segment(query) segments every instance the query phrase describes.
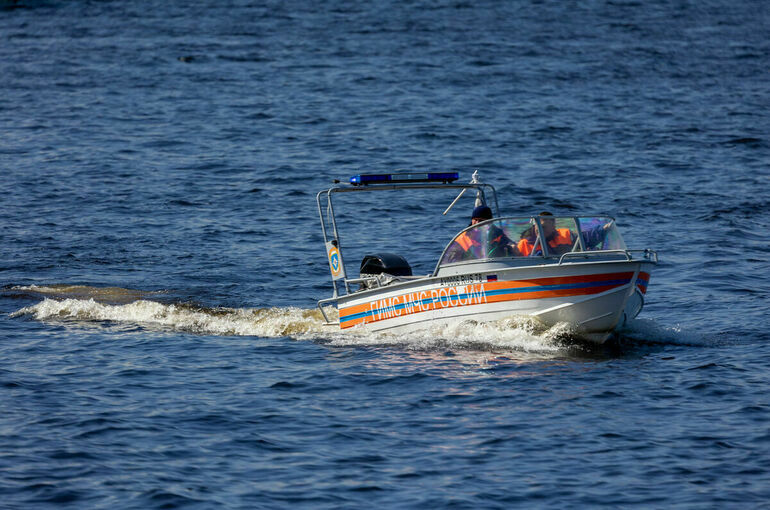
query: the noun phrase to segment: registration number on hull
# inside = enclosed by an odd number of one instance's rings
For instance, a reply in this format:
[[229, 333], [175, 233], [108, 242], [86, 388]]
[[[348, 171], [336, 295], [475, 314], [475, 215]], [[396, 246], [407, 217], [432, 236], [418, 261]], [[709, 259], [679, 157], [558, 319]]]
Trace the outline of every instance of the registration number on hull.
[[467, 285], [486, 282], [486, 281], [481, 273], [475, 273], [469, 274], [458, 275], [447, 277], [442, 277], [439, 282], [441, 286], [452, 286]]

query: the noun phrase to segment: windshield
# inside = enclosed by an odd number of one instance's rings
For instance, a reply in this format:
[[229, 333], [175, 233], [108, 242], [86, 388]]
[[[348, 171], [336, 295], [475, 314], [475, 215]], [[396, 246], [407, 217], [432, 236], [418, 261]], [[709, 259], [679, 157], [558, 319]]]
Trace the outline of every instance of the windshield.
[[585, 250], [591, 251], [596, 250], [626, 250], [626, 245], [612, 218], [606, 217], [580, 217], [578, 220]]
[[523, 218], [505, 218], [492, 220], [477, 224], [458, 234], [445, 250], [440, 264], [447, 264], [465, 261], [511, 257], [538, 257], [559, 256], [568, 252], [625, 249], [625, 244], [615, 226], [614, 219], [607, 217], [564, 217], [542, 216]]

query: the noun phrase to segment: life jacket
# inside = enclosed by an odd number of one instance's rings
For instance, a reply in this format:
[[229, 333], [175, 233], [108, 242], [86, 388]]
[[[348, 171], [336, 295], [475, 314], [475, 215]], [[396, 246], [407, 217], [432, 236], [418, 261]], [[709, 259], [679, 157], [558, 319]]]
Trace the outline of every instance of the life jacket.
[[482, 245], [479, 242], [473, 239], [465, 232], [459, 236], [456, 240], [461, 247], [467, 252], [471, 247], [475, 246], [477, 247]]
[[[560, 247], [566, 246], [570, 248], [572, 247], [572, 236], [569, 229], [563, 228], [555, 229], [555, 235], [548, 242], [549, 247], [556, 249]], [[518, 242], [517, 247], [522, 256], [529, 256], [532, 252], [534, 248], [534, 244], [525, 237]]]
[[520, 252], [522, 256], [529, 256], [532, 252], [534, 245], [527, 239], [525, 238], [520, 240], [517, 244], [517, 248], [519, 252]]
[[553, 238], [548, 241], [548, 245], [552, 248], [557, 248], [561, 246], [567, 246], [571, 248], [573, 243], [571, 234], [568, 228], [558, 228]]

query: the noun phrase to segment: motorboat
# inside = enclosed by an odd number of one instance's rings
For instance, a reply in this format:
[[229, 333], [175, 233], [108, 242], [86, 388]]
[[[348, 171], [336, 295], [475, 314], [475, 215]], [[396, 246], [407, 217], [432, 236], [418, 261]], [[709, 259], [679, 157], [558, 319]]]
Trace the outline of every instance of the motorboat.
[[[333, 297], [319, 300], [318, 305], [326, 324], [346, 330], [388, 331], [400, 333], [465, 321], [488, 322], [521, 315], [533, 317], [549, 327], [565, 323], [570, 337], [601, 344], [642, 310], [652, 268], [658, 263], [657, 253], [651, 249], [633, 250], [627, 248], [613, 218], [601, 215], [555, 216], [547, 213], [524, 217], [500, 217], [495, 187], [479, 181], [476, 173], [468, 184], [460, 183], [458, 172], [398, 173], [365, 173], [353, 176], [346, 185], [337, 181], [335, 185], [317, 194], [317, 204], [333, 287]], [[402, 255], [391, 253], [368, 253], [362, 258], [358, 275], [348, 276], [343, 256], [343, 245], [334, 211], [333, 197], [341, 193], [400, 192], [424, 190], [457, 189], [462, 194], [469, 190], [476, 193], [476, 203], [490, 207], [492, 218], [477, 222], [456, 233], [438, 257], [434, 270], [430, 274], [413, 275], [411, 266]], [[337, 321], [326, 308], [337, 305]]]

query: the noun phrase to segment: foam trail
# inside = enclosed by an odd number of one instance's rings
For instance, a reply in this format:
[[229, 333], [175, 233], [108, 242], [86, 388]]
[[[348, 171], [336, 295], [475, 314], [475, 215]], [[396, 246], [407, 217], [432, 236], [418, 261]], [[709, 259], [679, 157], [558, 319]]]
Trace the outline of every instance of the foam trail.
[[65, 319], [84, 321], [108, 321], [161, 327], [201, 334], [230, 335], [241, 335], [274, 337], [321, 332], [323, 327], [320, 313], [316, 310], [293, 308], [242, 309], [222, 308], [201, 308], [178, 304], [166, 304], [145, 300], [138, 300], [127, 304], [115, 305], [99, 303], [92, 298], [87, 300], [73, 299], [56, 300], [47, 298], [38, 304], [24, 308], [13, 313], [12, 317], [30, 315], [38, 320]]
[[488, 323], [469, 321], [447, 326], [432, 326], [423, 331], [403, 334], [373, 333], [357, 329], [341, 331], [335, 326], [324, 326], [322, 317], [318, 309], [303, 309], [294, 307], [251, 309], [217, 308], [204, 308], [181, 304], [165, 304], [147, 300], [138, 300], [125, 304], [105, 304], [92, 299], [67, 299], [59, 300], [46, 298], [41, 302], [13, 312], [12, 317], [31, 316], [38, 320], [110, 321], [115, 323], [134, 324], [149, 328], [156, 327], [198, 334], [255, 336], [275, 338], [287, 336], [301, 340], [322, 340], [334, 346], [393, 345], [415, 349], [451, 348], [455, 349], [508, 350], [535, 352], [556, 352], [561, 348], [558, 339], [566, 333], [564, 327], [545, 328], [532, 318], [519, 317]]

